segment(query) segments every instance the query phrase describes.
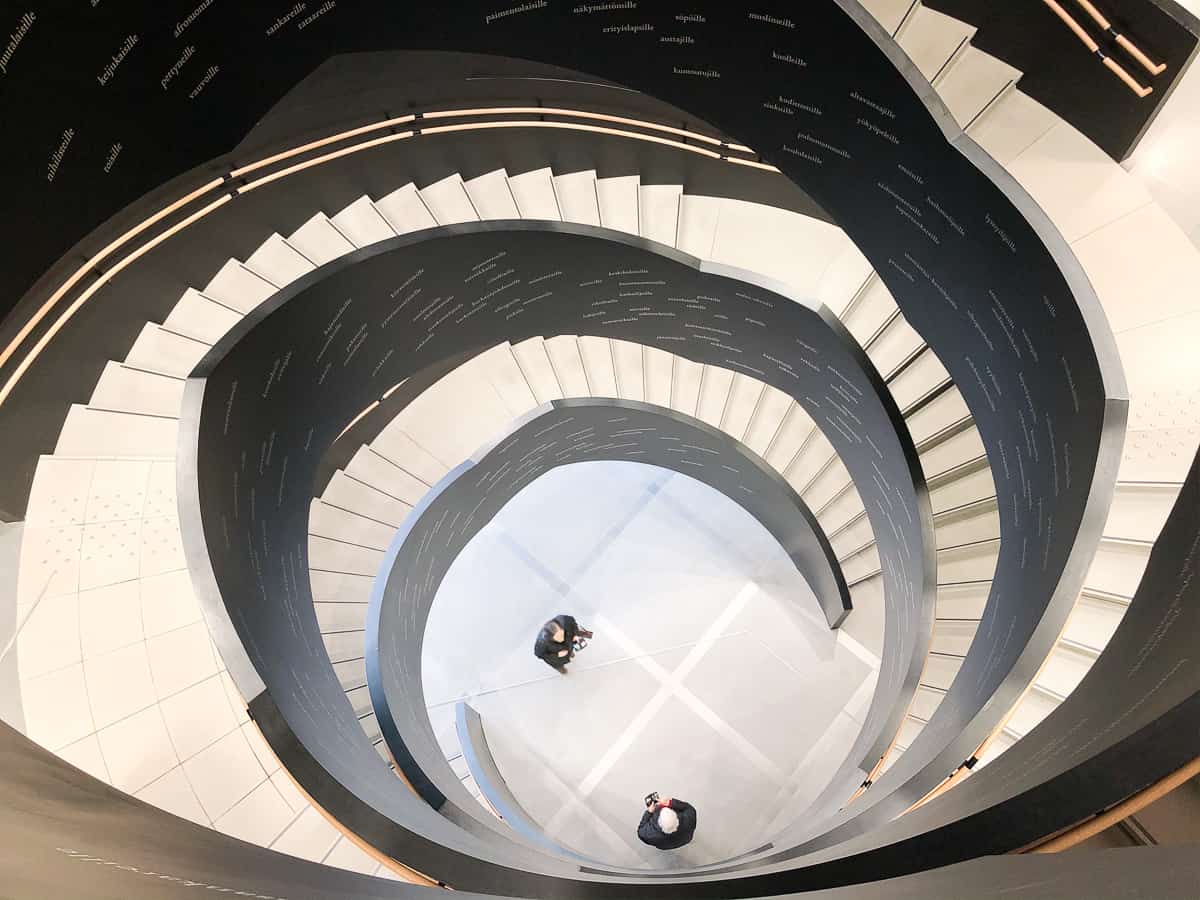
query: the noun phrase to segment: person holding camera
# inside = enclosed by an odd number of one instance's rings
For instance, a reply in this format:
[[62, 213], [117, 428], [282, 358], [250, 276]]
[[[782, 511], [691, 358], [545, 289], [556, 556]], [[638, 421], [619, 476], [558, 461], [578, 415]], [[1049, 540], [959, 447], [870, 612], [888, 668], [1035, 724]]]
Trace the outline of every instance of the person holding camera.
[[640, 841], [661, 850], [673, 850], [684, 846], [692, 840], [697, 824], [696, 809], [690, 804], [674, 798], [660, 798], [659, 793], [651, 793], [645, 797], [646, 810], [643, 814], [637, 831]]
[[586, 640], [593, 636], [593, 632], [582, 628], [572, 616], [560, 613], [542, 626], [535, 641], [534, 654], [561, 674], [566, 674], [566, 666], [571, 660], [576, 652], [586, 646]]

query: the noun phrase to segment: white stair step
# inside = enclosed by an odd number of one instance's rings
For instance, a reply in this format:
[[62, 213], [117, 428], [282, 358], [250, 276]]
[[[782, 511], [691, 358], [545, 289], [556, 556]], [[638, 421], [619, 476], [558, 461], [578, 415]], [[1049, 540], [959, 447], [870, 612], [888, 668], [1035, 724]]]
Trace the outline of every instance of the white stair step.
[[702, 259], [712, 259], [723, 200], [722, 198], [683, 194], [679, 201], [677, 249]]
[[349, 691], [362, 686], [366, 684], [366, 677], [365, 660], [355, 660], [335, 664], [333, 668], [344, 691]]
[[361, 628], [365, 622], [373, 581], [369, 576], [344, 576], [336, 573], [314, 572], [310, 576], [314, 601], [317, 608], [320, 628], [329, 630]]
[[308, 526], [309, 533], [354, 543], [386, 551], [395, 532], [395, 528], [381, 523], [373, 519], [355, 514], [325, 503], [315, 498], [311, 503]]
[[878, 276], [873, 276], [863, 287], [851, 306], [841, 317], [844, 325], [860, 345], [865, 346], [897, 310], [896, 304], [889, 291]]
[[913, 0], [861, 0], [862, 5], [883, 27], [889, 34], [894, 35], [911, 8], [914, 4]]
[[950, 381], [949, 374], [931, 348], [926, 347], [924, 351], [898, 374], [890, 379], [888, 386], [900, 410], [904, 411], [917, 401]]
[[323, 212], [318, 212], [307, 221], [288, 238], [288, 242], [317, 266], [321, 266], [354, 250], [354, 244], [338, 231]]
[[645, 384], [646, 402], [670, 409], [673, 377], [673, 370], [675, 357], [670, 353], [655, 347], [643, 346], [643, 368]]
[[951, 388], [914, 413], [905, 418], [914, 443], [919, 446], [929, 439], [958, 426], [970, 417], [969, 411], [957, 388]]
[[315, 264], [304, 255], [279, 234], [275, 232], [246, 259], [246, 266], [280, 287], [286, 285], [305, 274], [313, 270]]
[[190, 337], [209, 345], [214, 344], [222, 337], [242, 318], [242, 314], [223, 305], [205, 296], [193, 288], [188, 288], [164, 321], [163, 326], [170, 331]]
[[926, 686], [919, 686], [913, 697], [909, 712], [914, 717], [928, 722], [945, 697], [945, 692]]
[[971, 137], [998, 162], [1007, 168], [1018, 156], [1048, 133], [1061, 119], [1048, 109], [1018, 89], [1011, 89], [981, 115], [968, 130]]
[[752, 377], [738, 372], [734, 377], [720, 425], [720, 429], [738, 441], [743, 441], [766, 385]]
[[1136, 591], [1148, 561], [1151, 548], [1149, 544], [1120, 541], [1104, 538], [1099, 545], [1083, 584], [1089, 588], [1125, 597], [1132, 597]]
[[994, 575], [999, 548], [999, 540], [992, 540], [966, 546], [947, 549], [939, 549], [936, 554], [937, 560], [937, 576], [939, 585], [972, 581], [991, 581]]
[[358, 546], [328, 539], [310, 534], [308, 540], [309, 565], [312, 569], [361, 575], [376, 575], [384, 557], [383, 551]]
[[601, 224], [597, 195], [595, 169], [554, 176], [553, 183], [563, 221], [596, 226]]
[[719, 428], [725, 413], [735, 374], [730, 370], [705, 364], [701, 382], [696, 417], [715, 428]]
[[640, 177], [636, 175], [596, 179], [595, 187], [599, 206], [600, 223], [606, 228], [622, 231], [635, 235], [640, 234], [638, 201], [639, 195]]
[[1103, 534], [1108, 537], [1155, 542], [1180, 493], [1180, 486], [1172, 483], [1119, 483], [1116, 487]]
[[[385, 457], [371, 447], [362, 446], [345, 466], [345, 474], [401, 502], [407, 507], [415, 506], [427, 492], [432, 485]], [[379, 517], [355, 506], [346, 508], [374, 519]], [[382, 519], [391, 524], [391, 516]], [[334, 503], [334, 505], [345, 507], [345, 503]], [[330, 500], [323, 495], [323, 499]]]
[[481, 220], [505, 220], [522, 218], [509, 185], [508, 175], [505, 169], [498, 169], [464, 182], [464, 187]]
[[1035, 688], [1027, 691], [1015, 708], [1006, 723], [1005, 728], [1018, 735], [1025, 736], [1035, 727], [1059, 705], [1060, 700]]
[[806, 441], [787, 468], [785, 474], [786, 478], [798, 491], [802, 491], [808, 485], [834, 453], [832, 445], [821, 429], [816, 429]]
[[849, 475], [844, 465], [839, 458], [833, 457], [803, 490], [803, 498], [812, 510], [819, 511], [841, 491], [850, 481]]
[[930, 648], [931, 651], [948, 655], [966, 656], [975, 635], [978, 627], [978, 621], [960, 620], [935, 620]]
[[479, 217], [465, 189], [461, 175], [456, 173], [418, 190], [420, 197], [439, 224], [444, 225], [472, 221], [477, 221]]
[[704, 370], [703, 364], [675, 355], [673, 367], [670, 408], [691, 416], [696, 416]]
[[549, 358], [545, 344], [541, 338], [532, 338], [512, 346], [513, 354], [519, 365], [539, 404], [563, 398], [563, 390], [560, 386]]
[[927, 79], [932, 81], [959, 48], [974, 35], [976, 28], [944, 14], [919, 6], [910, 17], [896, 39], [916, 66]]
[[179, 418], [185, 381], [177, 378], [125, 367], [119, 363], [110, 361], [106, 365], [92, 393], [88, 406], [95, 409], [151, 415], [173, 418]]
[[351, 241], [360, 248], [395, 236], [395, 231], [377, 208], [369, 196], [364, 195], [333, 216], [331, 220], [335, 227]]
[[521, 217], [526, 219], [558, 221], [562, 216], [554, 190], [552, 172], [548, 167], [508, 177], [509, 185]]
[[537, 407], [538, 403], [520, 368], [513, 355], [511, 347], [507, 342], [489, 350], [473, 359], [472, 363], [482, 368], [505, 407], [509, 416], [514, 419], [521, 416]]
[[874, 535], [868, 518], [863, 516], [831, 537], [830, 542], [835, 554], [839, 558], [843, 557], [874, 541]]
[[1021, 71], [968, 44], [953, 63], [947, 67], [936, 83], [938, 94], [961, 126], [966, 126], [977, 116], [1009, 86], [1017, 82], [1021, 75]]
[[397, 234], [404, 234], [436, 227], [439, 223], [432, 213], [414, 184], [408, 183], [384, 196], [375, 202], [375, 206]]
[[840, 228], [822, 220], [763, 204], [723, 198], [720, 202], [715, 234], [710, 255], [715, 261], [752, 271], [787, 284], [795, 296], [810, 297], [814, 295], [829, 260], [838, 255], [852, 243]]
[[978, 771], [1005, 752], [1016, 742], [1017, 738], [1010, 733], [1001, 730], [991, 741], [984, 750], [972, 772]]
[[990, 591], [990, 581], [941, 586], [937, 589], [936, 604], [936, 616], [940, 619], [960, 619], [977, 621], [982, 618]]
[[414, 442], [436, 458], [449, 470], [471, 456], [492, 437], [502, 432], [512, 420], [507, 408], [488, 377], [484, 367], [467, 363], [448, 373], [414, 398], [393, 423], [404, 431]]
[[880, 570], [880, 560], [876, 546], [872, 545], [864, 550], [851, 556], [841, 562], [842, 571], [847, 582], [851, 583], [870, 574]]
[[943, 690], [948, 690], [962, 665], [962, 659], [955, 657], [950, 657], [930, 654], [927, 658], [919, 683]]
[[1040, 687], [1059, 697], [1068, 697], [1094, 663], [1094, 655], [1081, 653], [1064, 646], [1060, 643], [1056, 646], [1047, 659], [1035, 682]]
[[885, 380], [892, 375], [900, 365], [909, 360], [925, 346], [923, 338], [901, 315], [897, 315], [877, 338], [872, 342], [867, 354]]
[[939, 516], [935, 521], [935, 531], [936, 547], [950, 547], [1000, 538], [1000, 523], [995, 500], [989, 500], [972, 506], [964, 510]]
[[587, 397], [590, 391], [578, 343], [578, 338], [573, 335], [560, 335], [545, 341], [545, 350], [548, 355], [554, 374], [563, 396], [568, 398]]
[[760, 456], [765, 456], [768, 448], [778, 433], [793, 402], [789, 395], [769, 385], [764, 385], [755, 410], [742, 439], [744, 444]]
[[950, 480], [930, 489], [930, 499], [933, 513], [937, 515], [958, 507], [995, 497], [995, 487], [990, 467], [985, 464], [965, 472], [961, 477]]
[[247, 269], [242, 263], [232, 259], [227, 261], [213, 278], [205, 287], [202, 292], [213, 299], [244, 314], [251, 311], [277, 291], [277, 287], [261, 276]]
[[638, 344], [612, 338], [610, 343], [618, 392], [621, 398], [641, 402], [645, 402], [645, 378], [643, 368], [642, 347]]
[[1078, 600], [1073, 610], [1063, 634], [1065, 640], [1089, 649], [1098, 654], [1107, 646], [1128, 609], [1128, 604], [1104, 597], [1084, 593]]
[[403, 502], [349, 476], [343, 472], [339, 471], [334, 474], [322, 495], [323, 501], [398, 527], [412, 507], [408, 504]]
[[927, 479], [931, 479], [956, 467], [977, 459], [986, 453], [976, 427], [971, 427], [922, 452], [920, 458]]
[[874, 276], [874, 272], [869, 261], [853, 243], [847, 242], [831, 259], [818, 281], [813, 297], [835, 312], [839, 318], [844, 320], [849, 306], [856, 296]]
[[827, 534], [837, 531], [863, 512], [864, 506], [860, 496], [852, 484], [848, 489], [842, 492], [830, 503], [821, 510], [818, 518], [823, 528]]
[[643, 237], [674, 247], [678, 237], [678, 218], [680, 198], [683, 190], [681, 185], [643, 185], [639, 185], [639, 214], [640, 232]]
[[578, 341], [591, 395], [597, 397], [606, 397], [615, 398], [619, 396], [617, 386], [611, 346], [608, 339], [594, 336], [580, 336]]
[[211, 346], [205, 342], [175, 333], [160, 326], [149, 323], [143, 327], [124, 361], [127, 366], [179, 377], [187, 377]]
[[178, 435], [178, 422], [174, 419], [117, 412], [94, 410], [79, 404], [71, 404], [55, 447], [55, 455], [61, 456], [139, 458], [175, 458]]
[[793, 401], [789, 408], [777, 433], [764, 454], [766, 460], [773, 468], [782, 473], [788, 469], [805, 443], [813, 434], [815, 425], [805, 410]]
[[924, 727], [925, 723], [907, 716], [902, 722], [896, 738], [896, 748], [901, 752], [908, 747], [921, 731]]
[[399, 417], [388, 424], [371, 443], [372, 450], [411, 474], [429, 486], [436, 484], [446, 473], [449, 467], [440, 461], [428, 450], [417, 444], [405, 430], [403, 421]]

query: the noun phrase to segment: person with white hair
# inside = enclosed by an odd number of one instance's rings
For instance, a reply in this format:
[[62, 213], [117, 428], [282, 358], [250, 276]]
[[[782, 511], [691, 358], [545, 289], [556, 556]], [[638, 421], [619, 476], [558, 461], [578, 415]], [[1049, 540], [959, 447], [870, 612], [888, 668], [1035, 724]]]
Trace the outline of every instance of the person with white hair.
[[651, 793], [645, 799], [646, 809], [642, 816], [638, 829], [638, 836], [641, 841], [660, 850], [673, 850], [684, 846], [692, 840], [696, 828], [697, 820], [696, 810], [691, 804], [672, 798], [660, 798], [657, 793]]
[[561, 674], [566, 674], [566, 665], [571, 661], [575, 652], [586, 645], [586, 640], [593, 636], [593, 632], [582, 628], [571, 615], [560, 614], [542, 625], [535, 642], [534, 654]]

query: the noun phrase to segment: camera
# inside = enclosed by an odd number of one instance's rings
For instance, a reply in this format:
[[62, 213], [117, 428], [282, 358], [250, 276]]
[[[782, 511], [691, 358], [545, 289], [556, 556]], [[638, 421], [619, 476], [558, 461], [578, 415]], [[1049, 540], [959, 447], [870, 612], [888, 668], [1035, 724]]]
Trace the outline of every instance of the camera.
[[660, 796], [658, 792], [652, 792], [644, 797], [645, 804], [647, 808], [651, 807], [659, 802]]

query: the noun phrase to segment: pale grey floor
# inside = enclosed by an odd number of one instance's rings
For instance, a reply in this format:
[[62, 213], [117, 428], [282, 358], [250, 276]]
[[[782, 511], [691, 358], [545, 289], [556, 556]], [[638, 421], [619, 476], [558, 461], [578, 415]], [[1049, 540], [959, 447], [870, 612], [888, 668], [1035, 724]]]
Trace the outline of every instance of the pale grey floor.
[[[762, 845], [772, 822], [793, 803], [819, 740], [822, 769], [840, 762], [855, 735], [855, 723], [839, 713], [874, 674], [866, 662], [843, 647], [826, 625], [811, 591], [771, 535], [733, 501], [685, 476], [633, 463], [589, 463], [553, 470], [522, 492], [462, 553], [438, 594], [426, 634], [422, 669], [431, 718], [449, 757], [457, 753], [453, 727], [453, 702], [465, 696], [479, 710], [504, 779], [526, 809], [556, 840], [612, 864], [661, 868], [713, 862]], [[698, 807], [699, 829], [691, 846], [667, 855], [639, 843], [635, 834], [643, 796], [653, 790], [688, 800]], [[542, 622], [560, 611], [572, 614], [597, 635], [562, 677], [532, 656], [533, 639]]]

